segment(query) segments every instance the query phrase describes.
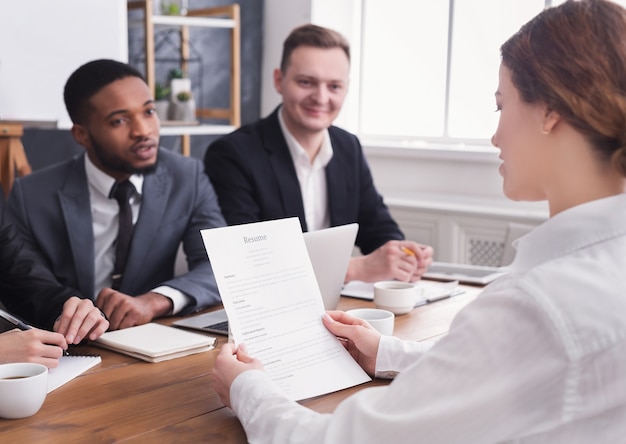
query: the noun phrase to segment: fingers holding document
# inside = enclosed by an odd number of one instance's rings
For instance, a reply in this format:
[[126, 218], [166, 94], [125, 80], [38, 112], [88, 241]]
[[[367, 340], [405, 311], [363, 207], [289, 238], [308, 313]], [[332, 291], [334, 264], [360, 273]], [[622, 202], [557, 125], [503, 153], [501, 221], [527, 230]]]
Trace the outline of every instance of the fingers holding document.
[[255, 369], [262, 370], [263, 367], [260, 361], [250, 356], [244, 344], [240, 344], [237, 348], [233, 343], [228, 343], [223, 345], [216, 359], [215, 365], [212, 374], [212, 386], [224, 404], [229, 407], [231, 406], [230, 399], [230, 388], [235, 379], [242, 373], [246, 371]]
[[323, 318], [323, 322], [328, 330], [340, 339], [346, 341], [346, 347], [348, 351], [362, 368], [372, 377], [375, 372], [376, 358], [380, 341], [381, 334], [365, 321], [354, 317], [340, 310], [326, 312]]

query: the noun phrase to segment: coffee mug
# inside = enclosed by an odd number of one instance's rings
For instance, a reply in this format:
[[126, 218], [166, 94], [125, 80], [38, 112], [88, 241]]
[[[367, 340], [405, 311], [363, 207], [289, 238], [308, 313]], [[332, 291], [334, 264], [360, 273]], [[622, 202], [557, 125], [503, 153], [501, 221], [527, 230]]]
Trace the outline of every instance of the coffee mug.
[[413, 283], [397, 281], [381, 281], [374, 284], [374, 303], [378, 308], [390, 311], [395, 314], [404, 314], [410, 312], [415, 306], [422, 294], [422, 288], [418, 287]]
[[33, 415], [39, 411], [47, 395], [48, 381], [48, 368], [42, 364], [34, 363], [9, 363], [0, 365], [0, 417], [7, 419], [25, 418]]
[[371, 308], [363, 308], [359, 309], [353, 309], [346, 312], [352, 316], [366, 321], [379, 332], [384, 335], [392, 335], [394, 326], [394, 314], [386, 310]]

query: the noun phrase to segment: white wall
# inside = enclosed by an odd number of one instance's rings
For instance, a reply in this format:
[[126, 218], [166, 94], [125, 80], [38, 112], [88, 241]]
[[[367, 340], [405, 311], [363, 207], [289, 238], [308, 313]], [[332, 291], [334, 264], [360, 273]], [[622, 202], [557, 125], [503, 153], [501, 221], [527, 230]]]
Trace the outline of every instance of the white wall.
[[504, 244], [513, 223], [536, 226], [547, 218], [548, 211], [545, 202], [512, 202], [502, 195], [502, 179], [498, 172], [499, 161], [496, 149], [453, 149], [403, 148], [370, 145], [363, 146], [377, 187], [386, 200], [392, 214], [408, 238], [432, 245], [435, 249], [435, 258], [440, 261], [470, 263], [482, 265], [498, 265], [497, 261], [484, 263], [475, 253], [476, 245], [496, 246], [502, 254], [509, 246]]
[[311, 0], [295, 0], [291, 1], [277, 0], [265, 0], [264, 6], [263, 41], [263, 54], [261, 80], [261, 115], [266, 117], [280, 102], [280, 97], [273, 87], [273, 70], [279, 67], [282, 50], [282, 43], [291, 30], [300, 24], [309, 23], [311, 16]]
[[9, 1], [2, 2], [2, 23], [0, 27], [0, 117], [4, 119], [58, 121], [61, 128], [69, 128], [70, 124], [62, 97], [63, 87], [70, 74], [80, 65], [95, 58], [110, 58], [128, 62], [127, 19], [126, 0], [29, 0]]

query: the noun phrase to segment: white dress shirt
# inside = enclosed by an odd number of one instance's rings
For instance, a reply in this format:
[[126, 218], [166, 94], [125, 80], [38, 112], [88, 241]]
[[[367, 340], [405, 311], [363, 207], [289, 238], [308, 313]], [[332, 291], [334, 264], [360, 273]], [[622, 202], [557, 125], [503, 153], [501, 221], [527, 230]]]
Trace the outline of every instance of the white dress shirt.
[[571, 208], [553, 217], [517, 242], [517, 255], [508, 274], [490, 285], [455, 318], [448, 334], [434, 345], [410, 343], [391, 337], [381, 338], [376, 367], [377, 376], [399, 374], [389, 386], [363, 389], [340, 404], [333, 414], [318, 414], [281, 396], [264, 372], [257, 370], [243, 372], [230, 387], [232, 404], [252, 443], [443, 443], [626, 443], [626, 195], [618, 195]]
[[330, 227], [330, 222], [326, 176], [325, 168], [332, 158], [333, 151], [328, 130], [324, 130], [324, 137], [320, 148], [312, 163], [303, 147], [289, 131], [284, 121], [281, 108], [277, 117], [291, 155], [300, 186], [308, 232]]
[[[94, 267], [95, 277], [93, 299], [94, 301], [102, 288], [111, 287], [115, 256], [115, 243], [119, 229], [119, 206], [116, 200], [109, 197], [110, 191], [116, 180], [100, 170], [90, 161], [89, 157], [85, 155], [85, 168], [88, 184], [91, 207], [94, 241]], [[189, 297], [176, 289], [166, 286], [161, 286], [151, 290], [172, 299], [173, 305], [173, 313], [179, 312], [189, 301]], [[137, 221], [140, 210], [144, 176], [136, 174], [131, 176], [129, 180], [135, 188], [135, 193], [130, 201], [133, 217], [133, 225]]]

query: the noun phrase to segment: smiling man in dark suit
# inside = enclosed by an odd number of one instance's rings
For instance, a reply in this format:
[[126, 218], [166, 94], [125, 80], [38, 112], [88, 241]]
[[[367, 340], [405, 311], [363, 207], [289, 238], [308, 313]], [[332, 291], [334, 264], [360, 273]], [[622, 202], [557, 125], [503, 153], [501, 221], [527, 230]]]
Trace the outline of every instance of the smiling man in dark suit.
[[205, 156], [205, 169], [215, 187], [224, 216], [229, 225], [294, 216], [299, 216], [303, 231], [311, 231], [358, 221], [359, 227], [356, 243], [364, 255], [351, 258], [345, 280], [374, 281], [388, 279], [414, 281], [420, 278], [432, 260], [432, 248], [405, 239], [376, 189], [360, 144], [356, 136], [331, 125], [341, 109], [348, 88], [350, 61], [349, 45], [343, 37], [334, 31], [314, 25], [304, 25], [292, 31], [284, 43], [281, 67], [274, 71], [274, 85], [282, 97], [282, 104], [268, 117], [217, 140], [208, 149]]
[[[151, 91], [140, 73], [129, 65], [111, 60], [96, 60], [79, 67], [66, 82], [64, 94], [67, 109], [73, 123], [72, 136], [87, 152], [62, 163], [46, 168], [16, 181], [8, 201], [9, 215], [18, 227], [37, 266], [64, 285], [69, 286], [94, 299], [96, 304], [109, 318], [112, 330], [146, 323], [159, 316], [188, 313], [220, 301], [218, 290], [198, 230], [225, 225], [214, 191], [199, 161], [159, 148], [159, 124]], [[182, 241], [190, 272], [174, 277], [175, 258]], [[123, 203], [129, 210], [128, 224], [118, 239], [118, 216], [123, 210]], [[130, 194], [119, 204], [112, 196], [115, 189], [127, 187]], [[120, 255], [118, 247], [123, 237], [130, 239], [130, 249]], [[114, 271], [114, 265], [123, 263], [115, 257], [126, 259], [125, 265]]]

